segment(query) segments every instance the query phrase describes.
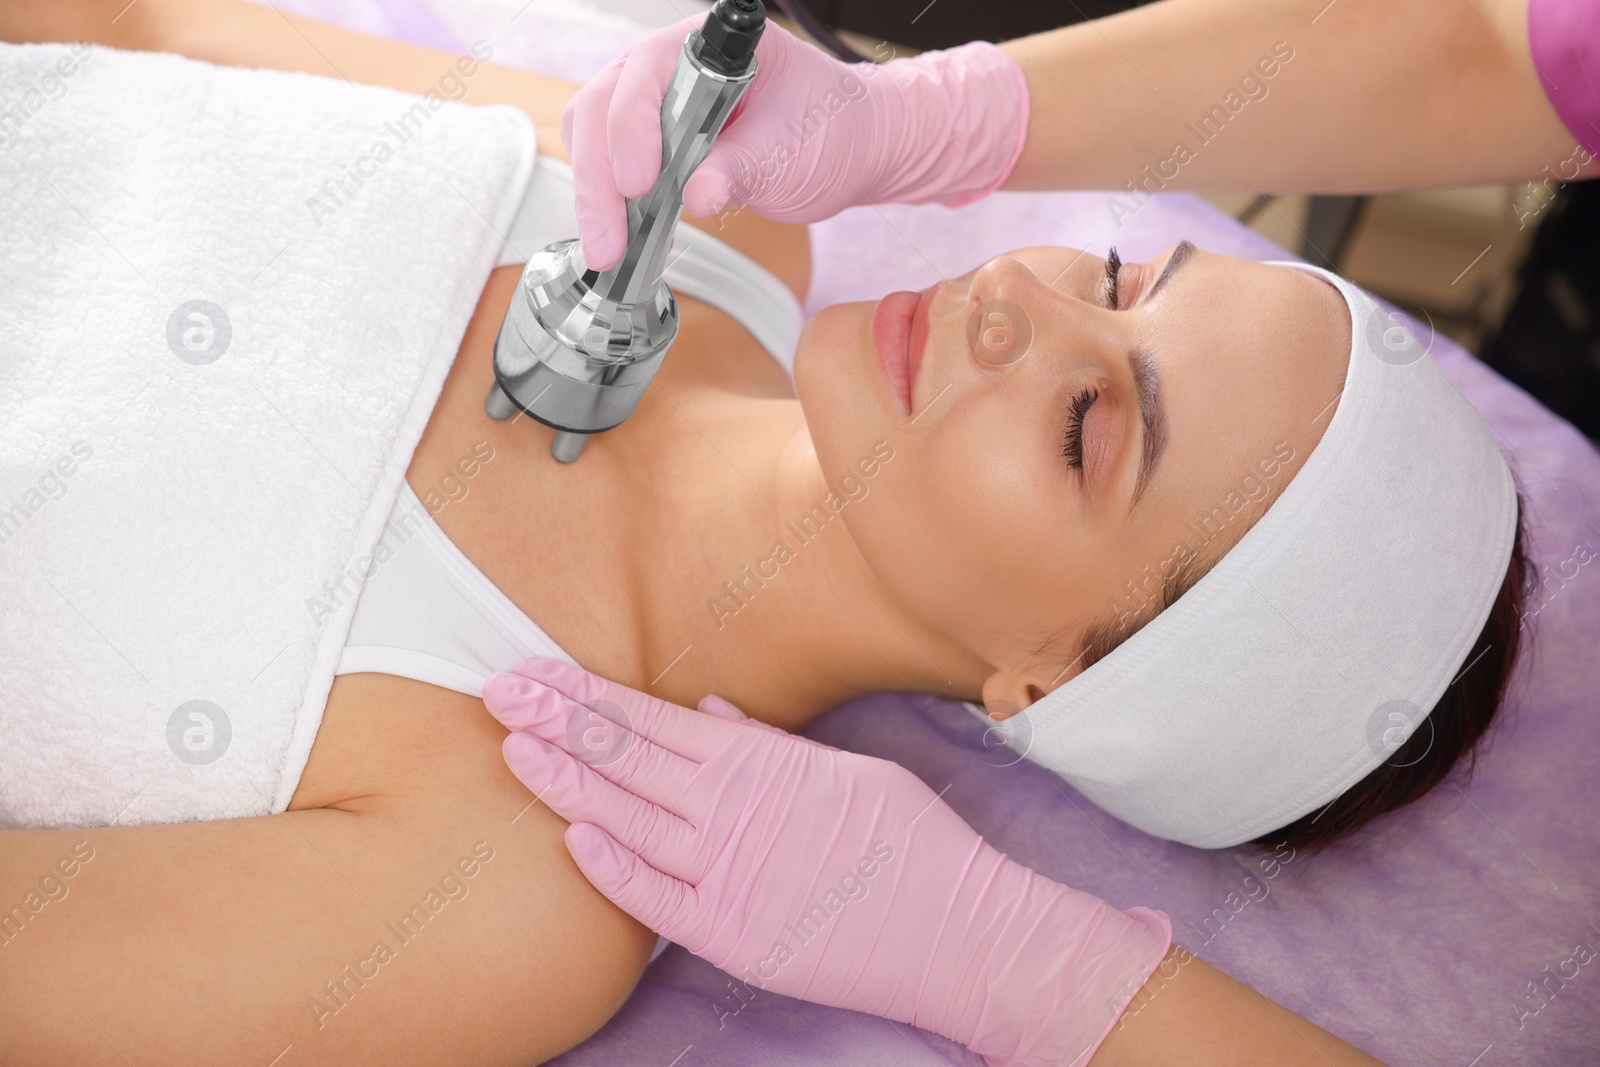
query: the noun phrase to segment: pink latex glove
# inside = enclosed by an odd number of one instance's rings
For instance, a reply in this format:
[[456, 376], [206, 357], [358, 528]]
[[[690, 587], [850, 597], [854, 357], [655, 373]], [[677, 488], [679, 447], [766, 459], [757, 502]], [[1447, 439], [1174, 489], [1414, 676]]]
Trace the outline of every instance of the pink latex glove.
[[[1004, 182], [1020, 155], [1026, 132], [1029, 100], [1025, 79], [1017, 63], [991, 43], [978, 42], [883, 63], [843, 63], [769, 21], [756, 48], [757, 73], [711, 150], [684, 189], [685, 210], [706, 217], [731, 204], [744, 204], [773, 220], [816, 222], [863, 203], [938, 201], [954, 207], [989, 194]], [[569, 102], [563, 113], [562, 136], [573, 163], [579, 232], [586, 261], [591, 269], [605, 270], [620, 259], [627, 238], [624, 200], [647, 192], [660, 171], [660, 108], [685, 38], [705, 20], [701, 14], [656, 31], [599, 72]]]
[[708, 696], [697, 713], [616, 685], [560, 661], [532, 658], [485, 683], [485, 704], [512, 731], [503, 746], [507, 763], [522, 781], [571, 825], [565, 839], [575, 862], [599, 891], [647, 926], [752, 986], [819, 1003], [864, 1011], [938, 1032], [983, 1054], [990, 1064], [1066, 1065], [1086, 1062], [1170, 947], [1170, 924], [1165, 913], [1138, 907], [1122, 912], [1093, 896], [1052, 882], [994, 850], [914, 774], [892, 762], [834, 749], [747, 719], [730, 703]]

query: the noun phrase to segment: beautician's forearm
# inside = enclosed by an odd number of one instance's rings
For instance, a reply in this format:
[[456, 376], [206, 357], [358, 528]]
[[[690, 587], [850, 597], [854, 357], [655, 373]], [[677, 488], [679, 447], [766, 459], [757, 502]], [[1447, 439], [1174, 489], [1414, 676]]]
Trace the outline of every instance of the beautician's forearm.
[[1382, 1067], [1381, 1062], [1275, 1003], [1203, 961], [1176, 944], [1129, 1005], [1090, 1063], [1090, 1067], [1236, 1067], [1241, 1063], [1296, 1067]]
[[[1570, 158], [1576, 144], [1552, 108], [1527, 57], [1526, 0], [1165, 0], [1123, 14], [1002, 44], [1022, 65], [1032, 102], [1027, 144], [1005, 189], [1120, 188], [1158, 175], [1148, 188], [1277, 193], [1348, 193], [1519, 181]], [[1232, 91], [1237, 112], [1197, 136], [1202, 118]], [[1269, 79], [1257, 67], [1280, 42], [1293, 52]], [[1249, 100], [1239, 86], [1246, 74], [1258, 79], [1257, 99]], [[1181, 140], [1194, 157], [1178, 165], [1173, 156]]]

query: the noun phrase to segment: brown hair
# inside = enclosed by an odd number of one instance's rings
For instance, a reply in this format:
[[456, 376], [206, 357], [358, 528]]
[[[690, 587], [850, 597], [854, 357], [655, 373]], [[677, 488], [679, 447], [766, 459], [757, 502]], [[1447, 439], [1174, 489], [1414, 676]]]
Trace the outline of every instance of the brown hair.
[[[1463, 663], [1465, 667], [1449, 685], [1419, 728], [1383, 763], [1332, 802], [1250, 842], [1270, 849], [1285, 843], [1297, 851], [1317, 851], [1347, 836], [1376, 817], [1413, 803], [1460, 767], [1469, 776], [1475, 764], [1480, 742], [1504, 700], [1521, 644], [1527, 585], [1534, 572], [1526, 551], [1523, 509], [1519, 498], [1516, 532], [1505, 576], [1488, 618]], [[1122, 615], [1091, 626], [1084, 637], [1080, 671], [1088, 668], [1187, 592], [1215, 563], [1194, 558], [1159, 586], [1159, 595], [1136, 616]]]

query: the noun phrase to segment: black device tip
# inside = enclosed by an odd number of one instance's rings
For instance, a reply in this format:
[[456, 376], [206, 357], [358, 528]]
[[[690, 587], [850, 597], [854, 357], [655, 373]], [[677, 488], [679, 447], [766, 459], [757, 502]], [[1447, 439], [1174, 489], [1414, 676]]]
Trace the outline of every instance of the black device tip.
[[746, 72], [753, 60], [756, 45], [765, 27], [766, 13], [761, 0], [717, 0], [701, 28], [701, 39], [697, 56], [706, 67], [726, 76], [737, 76]]

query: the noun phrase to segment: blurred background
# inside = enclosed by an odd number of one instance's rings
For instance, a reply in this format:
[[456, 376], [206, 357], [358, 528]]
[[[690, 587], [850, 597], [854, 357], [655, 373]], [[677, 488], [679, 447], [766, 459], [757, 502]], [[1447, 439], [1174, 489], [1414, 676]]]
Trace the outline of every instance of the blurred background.
[[[1453, 338], [1600, 443], [1600, 181], [1565, 185], [1551, 177], [1514, 185], [1475, 187], [1376, 197], [1212, 195], [1206, 198], [1280, 245], [1313, 262], [1332, 267]], [[791, 29], [842, 54], [883, 55], [886, 41], [901, 55], [981, 40], [1001, 41], [1139, 6], [1114, 0], [1017, 0], [1001, 5], [988, 0], [767, 0], [768, 11]], [[707, 0], [503, 0], [509, 8], [573, 9], [658, 26], [710, 8]]]

